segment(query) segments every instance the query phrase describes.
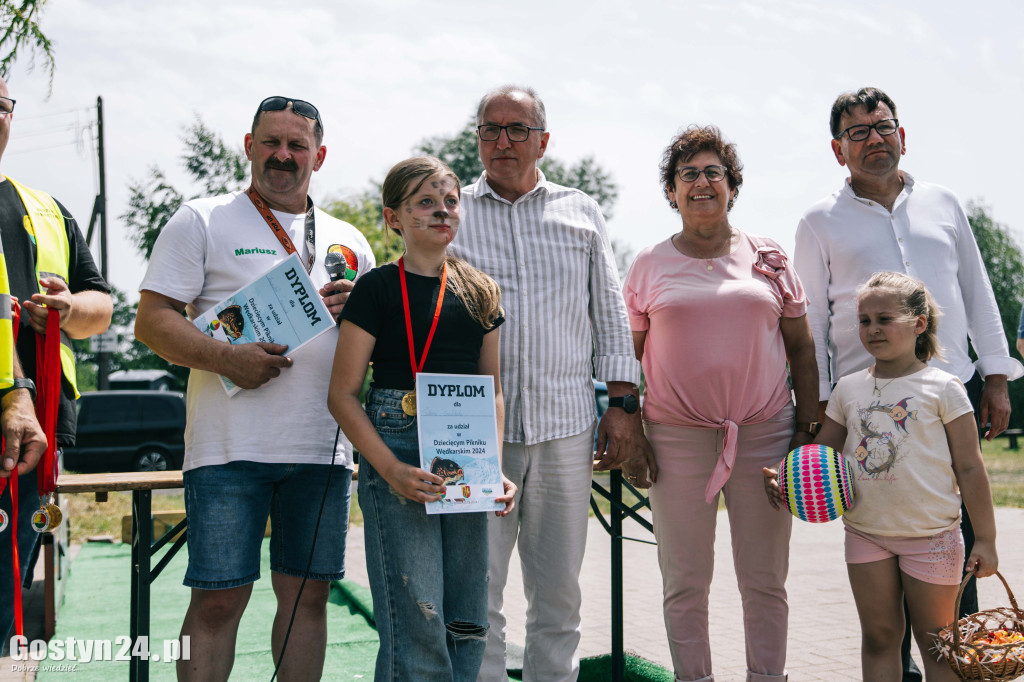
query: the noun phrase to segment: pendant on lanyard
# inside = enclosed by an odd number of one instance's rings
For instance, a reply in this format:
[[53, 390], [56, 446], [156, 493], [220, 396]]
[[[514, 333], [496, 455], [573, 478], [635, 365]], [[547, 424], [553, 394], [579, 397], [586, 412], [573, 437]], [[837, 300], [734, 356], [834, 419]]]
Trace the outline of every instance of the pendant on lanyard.
[[445, 295], [447, 276], [446, 265], [442, 265], [440, 288], [432, 322], [420, 360], [416, 360], [413, 338], [410, 308], [404, 264], [404, 258], [400, 258], [398, 262], [404, 313], [414, 386], [413, 390], [403, 395], [401, 402], [403, 412], [408, 416], [416, 416], [415, 377], [423, 368], [438, 322], [443, 300]]

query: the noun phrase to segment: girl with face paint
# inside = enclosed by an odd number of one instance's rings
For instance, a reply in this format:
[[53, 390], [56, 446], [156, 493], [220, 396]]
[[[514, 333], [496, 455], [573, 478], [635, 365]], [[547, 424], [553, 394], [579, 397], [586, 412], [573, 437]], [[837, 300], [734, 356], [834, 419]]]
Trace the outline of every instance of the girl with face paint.
[[[475, 513], [426, 515], [424, 503], [440, 500], [447, 484], [457, 484], [462, 471], [459, 462], [436, 458], [430, 472], [420, 467], [414, 388], [415, 373], [490, 374], [494, 379], [497, 433], [503, 433], [504, 407], [500, 385], [498, 326], [504, 321], [498, 286], [490, 277], [446, 253], [457, 233], [460, 219], [460, 180], [437, 158], [422, 157], [405, 160], [391, 169], [381, 188], [384, 224], [402, 238], [406, 249], [398, 262], [383, 265], [360, 278], [344, 307], [328, 398], [328, 407], [363, 459], [357, 499], [363, 512], [367, 566], [380, 642], [375, 680], [420, 679], [474, 682], [480, 667], [488, 631], [487, 602], [487, 514]], [[495, 515], [506, 516], [513, 508], [517, 486], [503, 476], [503, 509]], [[364, 408], [360, 400], [367, 368], [372, 361], [373, 377]]]

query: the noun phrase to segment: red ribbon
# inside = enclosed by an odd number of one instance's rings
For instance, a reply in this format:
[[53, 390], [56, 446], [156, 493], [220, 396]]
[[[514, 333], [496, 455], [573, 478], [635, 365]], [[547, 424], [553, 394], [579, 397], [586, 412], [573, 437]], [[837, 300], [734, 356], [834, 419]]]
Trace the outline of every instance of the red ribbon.
[[36, 334], [36, 381], [37, 385], [36, 414], [45, 435], [47, 444], [42, 460], [36, 468], [38, 493], [41, 498], [55, 492], [57, 479], [55, 429], [58, 415], [62, 373], [60, 351], [60, 320], [58, 311], [50, 308], [47, 315], [46, 332], [43, 336]]
[[437, 326], [446, 288], [446, 265], [442, 266], [440, 289], [432, 321], [421, 359], [417, 362], [415, 353], [409, 301], [404, 264], [404, 256], [398, 262], [400, 276], [403, 307], [411, 365], [414, 383], [412, 388], [415, 389], [415, 377], [423, 368]]
[[[10, 473], [11, 514], [10, 523], [8, 530], [11, 534], [14, 582], [13, 580], [13, 599], [16, 635], [24, 636], [22, 598], [22, 584], [20, 572], [20, 564], [18, 548], [18, 482], [17, 465]], [[20, 306], [16, 301], [13, 305], [12, 318], [13, 339], [16, 347], [20, 318]], [[0, 481], [0, 496], [8, 485], [8, 479], [3, 477]], [[7, 446], [4, 438], [0, 447], [5, 451]]]

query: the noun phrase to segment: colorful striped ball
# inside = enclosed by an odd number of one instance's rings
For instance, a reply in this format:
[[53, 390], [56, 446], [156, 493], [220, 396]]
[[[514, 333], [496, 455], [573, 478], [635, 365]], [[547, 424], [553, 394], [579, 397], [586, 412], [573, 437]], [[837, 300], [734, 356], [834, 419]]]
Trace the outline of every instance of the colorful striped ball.
[[852, 507], [854, 499], [854, 470], [840, 453], [828, 446], [811, 444], [798, 447], [788, 454], [779, 467], [779, 484], [784, 502], [788, 510], [799, 519], [814, 523], [827, 522], [836, 519]]

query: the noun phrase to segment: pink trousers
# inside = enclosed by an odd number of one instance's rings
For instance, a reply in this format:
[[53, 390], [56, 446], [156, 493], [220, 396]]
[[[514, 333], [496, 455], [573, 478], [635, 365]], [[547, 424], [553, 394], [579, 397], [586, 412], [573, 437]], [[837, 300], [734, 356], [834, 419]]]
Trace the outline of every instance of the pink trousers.
[[[647, 422], [644, 429], [654, 451], [658, 467], [658, 480], [649, 491], [663, 583], [664, 615], [677, 681], [713, 682], [708, 629], [708, 600], [713, 571], [718, 499], [712, 504], [705, 503], [705, 489], [722, 448], [724, 429], [682, 427]], [[794, 409], [789, 405], [766, 422], [739, 427], [737, 457], [733, 471], [723, 490], [729, 517], [734, 563], [742, 601], [748, 681], [785, 680], [788, 610], [785, 582], [787, 577], [792, 516], [786, 511], [771, 508], [764, 490], [762, 467], [775, 467], [785, 456], [794, 427]], [[737, 629], [741, 614], [735, 614]]]

